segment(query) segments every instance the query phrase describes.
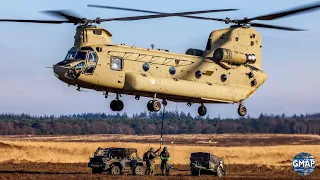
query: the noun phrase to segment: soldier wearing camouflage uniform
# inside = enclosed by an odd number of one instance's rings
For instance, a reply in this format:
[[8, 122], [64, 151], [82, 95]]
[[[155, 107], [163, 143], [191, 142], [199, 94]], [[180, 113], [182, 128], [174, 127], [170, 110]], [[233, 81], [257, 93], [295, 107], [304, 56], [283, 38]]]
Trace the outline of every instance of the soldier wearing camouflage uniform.
[[164, 147], [162, 152], [160, 153], [161, 165], [161, 174], [164, 175], [169, 175], [170, 167], [168, 163], [168, 162], [170, 159], [170, 155], [168, 151], [168, 148], [166, 147]]
[[156, 153], [160, 151], [161, 148], [160, 147], [157, 151], [153, 151], [155, 150], [151, 147], [149, 150], [149, 151], [146, 152], [146, 163], [147, 169], [146, 167], [145, 175], [149, 175], [151, 174], [152, 176], [155, 170], [155, 164], [154, 166], [155, 161], [154, 160], [157, 155]]

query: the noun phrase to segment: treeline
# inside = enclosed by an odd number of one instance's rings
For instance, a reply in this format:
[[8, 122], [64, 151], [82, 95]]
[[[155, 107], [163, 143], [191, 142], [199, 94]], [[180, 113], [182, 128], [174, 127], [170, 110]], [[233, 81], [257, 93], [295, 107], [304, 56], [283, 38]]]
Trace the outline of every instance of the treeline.
[[[61, 135], [72, 134], [76, 135], [89, 134], [160, 134], [162, 113], [150, 113], [142, 112], [139, 114], [134, 114], [132, 118], [124, 114], [111, 115], [102, 113], [89, 113], [69, 115], [62, 115], [58, 117], [52, 116], [33, 116], [26, 114], [0, 114], [0, 135]], [[165, 114], [164, 129], [164, 133], [169, 134], [192, 134], [235, 133], [269, 133], [292, 134], [320, 134], [320, 113], [303, 115], [294, 115], [289, 117], [284, 115], [270, 115], [262, 114], [257, 118], [249, 118], [251, 117], [233, 119], [227, 118], [225, 119], [205, 117], [207, 118], [197, 117], [192, 117], [190, 113], [186, 114], [183, 112], [168, 112]]]

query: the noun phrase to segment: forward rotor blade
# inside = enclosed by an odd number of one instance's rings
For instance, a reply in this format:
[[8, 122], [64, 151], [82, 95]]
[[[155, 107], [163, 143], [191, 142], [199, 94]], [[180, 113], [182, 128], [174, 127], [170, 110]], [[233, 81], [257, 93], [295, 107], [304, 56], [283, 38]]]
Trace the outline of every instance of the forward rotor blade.
[[36, 23], [53, 24], [70, 23], [78, 24], [79, 23], [84, 22], [85, 19], [78, 17], [73, 11], [67, 10], [61, 10], [55, 11], [51, 10], [53, 11], [42, 11], [42, 13], [45, 13], [50, 15], [53, 16], [65, 19], [67, 20], [32, 20], [14, 19], [0, 19], [0, 22], [15, 22], [32, 23]]
[[178, 16], [183, 16], [191, 14], [200, 14], [204, 13], [219, 12], [229, 11], [238, 10], [236, 9], [220, 9], [218, 10], [213, 10], [195, 11], [187, 12], [171, 13], [167, 13], [155, 15], [149, 15], [139, 16], [125, 17], [117, 18], [101, 19], [101, 22], [110, 21], [132, 21], [136, 20], [151, 19], [167, 17]]
[[283, 30], [292, 31], [304, 31], [306, 30], [294, 28], [288, 27], [279, 26], [271, 25], [256, 23], [247, 23], [254, 27], [266, 28], [273, 29]]
[[110, 6], [96, 5], [88, 4], [87, 7], [102, 8], [107, 9], [122, 10], [126, 11], [141, 12], [147, 13], [160, 14], [165, 14], [164, 12], [150, 11], [146, 10], [142, 10], [136, 9], [126, 8], [118, 7]]
[[[167, 14], [169, 13], [154, 11], [144, 10], [128, 8], [116, 7], [112, 6], [108, 6], [96, 5], [89, 4], [86, 6], [90, 7], [99, 8], [109, 9], [120, 10], [136, 12], [150, 13], [155, 14]], [[225, 21], [224, 20], [224, 19], [213, 18], [201, 17], [197, 16], [193, 16], [183, 15], [182, 17], [197, 19], [206, 20]], [[229, 11], [234, 10], [239, 10], [237, 9], [232, 9]]]
[[274, 13], [266, 15], [255, 17], [247, 20], [250, 20], [248, 21], [257, 20], [271, 20], [281, 18], [288, 16], [295, 15], [308, 12], [313, 10], [317, 10], [320, 6], [320, 2], [318, 2], [311, 5], [307, 5], [294, 8], [294, 9], [283, 11], [277, 12], [279, 13]]
[[16, 22], [31, 23], [39, 23], [54, 24], [69, 23], [69, 21], [60, 21], [44, 20], [29, 20], [13, 19], [0, 19], [0, 22]]
[[42, 11], [42, 13], [44, 13], [48, 14], [52, 16], [61, 18], [61, 17], [68, 20], [69, 23], [78, 23], [83, 22], [84, 19], [80, 17], [73, 11], [69, 10], [52, 10], [48, 11]]

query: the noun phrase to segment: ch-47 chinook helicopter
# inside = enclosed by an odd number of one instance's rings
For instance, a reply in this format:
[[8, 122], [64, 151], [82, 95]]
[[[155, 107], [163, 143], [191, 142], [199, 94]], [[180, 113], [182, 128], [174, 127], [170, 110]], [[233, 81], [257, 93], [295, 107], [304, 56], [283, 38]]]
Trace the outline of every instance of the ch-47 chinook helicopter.
[[[88, 19], [78, 17], [68, 11], [45, 11], [53, 15], [62, 17], [66, 20], [36, 20], [0, 19], [0, 21], [11, 22], [42, 23], [52, 24], [71, 23], [77, 26], [74, 38], [74, 45], [68, 52], [64, 60], [54, 65], [53, 69], [55, 76], [65, 83], [81, 88], [86, 88], [104, 92], [105, 97], [109, 93], [116, 93], [116, 99], [110, 103], [110, 108], [114, 111], [121, 111], [125, 106], [119, 98], [122, 94], [134, 95], [138, 101], [141, 96], [153, 98], [147, 104], [148, 110], [158, 112], [161, 108], [161, 103], [156, 99], [162, 99], [164, 104], [169, 100], [177, 102], [187, 102], [190, 107], [194, 103], [200, 103], [198, 110], [199, 116], [204, 116], [207, 111], [204, 103], [239, 103], [238, 112], [240, 116], [246, 116], [247, 110], [243, 104], [244, 100], [251, 96], [267, 79], [267, 74], [261, 70], [262, 57], [261, 53], [262, 47], [262, 36], [252, 27], [267, 28], [292, 31], [300, 31], [300, 29], [251, 22], [257, 20], [272, 20], [317, 9], [320, 7], [320, 3], [309, 5], [289, 10], [266, 15], [236, 20], [228, 18], [223, 19], [194, 16], [190, 15], [203, 13], [229, 11], [236, 9], [227, 9], [172, 13], [167, 13], [125, 8], [93, 5], [87, 5], [91, 7], [104, 8], [149, 13], [153, 15], [103, 19]], [[158, 50], [128, 46], [124, 44], [112, 44], [111, 39], [111, 33], [107, 30], [93, 25], [109, 21], [129, 21], [177, 16], [196, 19], [217, 21], [234, 24], [229, 28], [211, 31], [205, 50], [188, 49], [185, 54], [172, 53], [167, 50]]]

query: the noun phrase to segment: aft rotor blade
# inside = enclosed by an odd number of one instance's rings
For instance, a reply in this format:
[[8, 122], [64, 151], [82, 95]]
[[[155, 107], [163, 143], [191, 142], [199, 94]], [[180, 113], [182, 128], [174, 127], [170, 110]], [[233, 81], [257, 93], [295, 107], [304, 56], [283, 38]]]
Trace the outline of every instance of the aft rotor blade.
[[292, 31], [304, 31], [306, 30], [294, 28], [281, 26], [271, 25], [256, 23], [247, 23], [254, 27], [266, 28], [273, 29], [283, 30]]
[[117, 18], [101, 19], [101, 22], [110, 21], [130, 21], [139, 20], [148, 19], [161, 18], [165, 17], [180, 16], [188, 15], [193, 14], [200, 14], [204, 13], [219, 12], [229, 11], [238, 10], [236, 9], [220, 9], [216, 10], [212, 10], [196, 11], [187, 12], [171, 13], [167, 13], [155, 15], [149, 15], [139, 16], [125, 17]]
[[257, 20], [272, 20], [285, 17], [288, 16], [295, 15], [308, 12], [310, 11], [317, 10], [320, 6], [320, 2], [318, 2], [311, 5], [300, 6], [290, 10], [281, 11], [279, 12], [266, 15], [255, 17], [247, 20], [250, 20], [248, 21]]
[[54, 24], [69, 23], [69, 21], [61, 21], [45, 20], [29, 20], [13, 19], [0, 19], [0, 22], [16, 22], [31, 23], [39, 23]]
[[[95, 5], [89, 4], [87, 5], [88, 7], [101, 8], [107, 9], [120, 10], [136, 12], [150, 13], [155, 14], [168, 14], [164, 12], [153, 11], [137, 9], [127, 8], [117, 7], [111, 6]], [[197, 16], [193, 16], [183, 15], [182, 17], [197, 19], [206, 20], [225, 21], [224, 20], [224, 19], [213, 18], [201, 17]], [[234, 10], [239, 10], [237, 9], [231, 9]]]

